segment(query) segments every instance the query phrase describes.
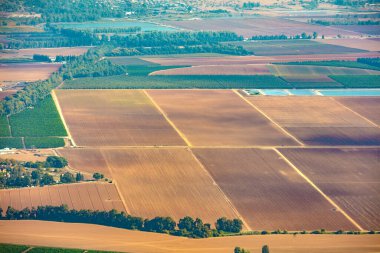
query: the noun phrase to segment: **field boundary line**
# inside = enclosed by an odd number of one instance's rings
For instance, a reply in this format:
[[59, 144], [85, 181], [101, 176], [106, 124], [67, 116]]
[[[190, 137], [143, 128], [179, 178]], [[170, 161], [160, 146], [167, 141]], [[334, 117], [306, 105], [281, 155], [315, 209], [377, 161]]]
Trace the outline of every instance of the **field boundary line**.
[[144, 88], [143, 92], [149, 99], [156, 108], [163, 116], [166, 120], [174, 129], [183, 140], [186, 144], [187, 146], [192, 147], [192, 145], [185, 135], [179, 130], [175, 124], [171, 121], [167, 115], [162, 109], [149, 94]]
[[304, 144], [295, 137], [292, 135], [282, 127], [276, 122], [267, 115], [267, 114], [252, 103], [242, 95], [240, 94], [238, 90], [234, 89], [232, 91], [247, 103], [253, 108], [266, 118], [272, 123], [276, 126], [284, 133], [288, 136], [292, 138], [297, 143], [302, 146], [306, 146]]
[[12, 129], [10, 124], [9, 115], [6, 116], [6, 117], [8, 125], [9, 131], [10, 136], [8, 137], [13, 137], [12, 133]]
[[342, 103], [336, 99], [332, 97], [329, 98], [331, 99], [343, 107], [347, 109], [353, 113], [366, 121], [374, 126], [379, 128], [380, 126], [375, 123], [369, 119], [359, 113], [347, 106]]
[[347, 219], [358, 229], [361, 231], [366, 231], [351, 217], [337, 204], [327, 195], [310, 179], [299, 169], [277, 149], [275, 147], [273, 150], [289, 165], [303, 178], [318, 192], [332, 205]]
[[73, 138], [71, 134], [68, 126], [63, 115], [63, 113], [57, 96], [56, 95], [54, 88], [51, 93], [53, 100], [56, 106], [58, 112], [67, 134], [70, 139], [71, 142], [74, 147], [76, 147], [77, 146], [74, 139]]
[[243, 217], [239, 212], [235, 206], [229, 198], [224, 192], [214, 179], [210, 173], [203, 164], [196, 156], [190, 148], [189, 151], [194, 159], [204, 171], [209, 178], [210, 178], [212, 182], [218, 189], [226, 201], [230, 206], [232, 210], [236, 215], [243, 223], [246, 228], [250, 231], [252, 230]]
[[114, 174], [112, 168], [113, 167], [109, 165], [108, 161], [105, 156], [103, 150], [99, 150], [100, 153], [106, 164], [108, 169], [112, 176], [112, 182], [115, 186], [121, 201], [122, 201], [124, 207], [127, 214], [131, 214], [131, 213], [127, 205], [123, 195], [118, 185], [117, 180], [115, 180]]

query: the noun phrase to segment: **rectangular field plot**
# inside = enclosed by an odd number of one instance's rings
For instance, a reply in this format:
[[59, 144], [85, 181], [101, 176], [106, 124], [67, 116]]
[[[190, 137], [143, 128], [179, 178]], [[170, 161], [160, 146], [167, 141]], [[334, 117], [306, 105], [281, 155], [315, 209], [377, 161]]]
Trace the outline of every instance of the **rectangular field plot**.
[[175, 90], [149, 90], [148, 92], [156, 102], [173, 122], [177, 127], [188, 139], [191, 144], [199, 146], [221, 145], [225, 146], [232, 145], [297, 145], [297, 143], [283, 133], [273, 124], [238, 96], [230, 90], [185, 90], [181, 91]]
[[102, 149], [101, 152], [113, 176], [113, 180], [117, 182], [120, 192], [125, 200], [129, 214], [150, 218], [157, 216], [169, 216], [177, 220], [185, 216], [200, 217], [203, 221], [214, 224], [217, 219], [224, 216], [232, 218], [237, 217], [230, 205], [226, 200], [224, 195], [214, 183], [212, 179], [208, 174], [195, 159], [190, 151], [185, 149], [159, 148], [161, 149]]
[[50, 74], [58, 70], [61, 66], [61, 64], [57, 64], [35, 63], [30, 63], [26, 64], [0, 64], [0, 82], [7, 82], [28, 81], [32, 81], [43, 80], [49, 78]]
[[333, 98], [336, 100], [363, 116], [370, 120], [379, 126], [380, 126], [380, 97], [344, 97], [340, 98]]
[[380, 230], [380, 201], [379, 197], [380, 193], [380, 149], [281, 149], [280, 152], [282, 153], [309, 178], [326, 194], [331, 198], [362, 227], [369, 230]]
[[56, 92], [62, 112], [71, 134], [76, 144], [80, 146], [127, 146], [156, 145], [185, 145], [180, 137], [155, 107], [143, 91], [133, 90], [57, 90]]
[[263, 112], [293, 135], [308, 145], [380, 145], [380, 129], [366, 120], [329, 97], [294, 97], [288, 96], [286, 97], [247, 97], [251, 102], [260, 108]]
[[79, 183], [77, 184], [70, 184], [51, 186], [29, 188], [11, 189], [6, 189], [0, 190], [0, 206], [5, 214], [9, 205], [19, 210], [28, 207], [27, 208], [50, 205], [57, 206], [65, 204], [71, 209], [74, 209], [78, 210], [83, 209], [98, 210], [102, 211], [115, 209], [119, 211], [126, 211], [114, 184], [106, 183]]
[[248, 224], [252, 230], [273, 230], [277, 229], [296, 230], [310, 230], [324, 228], [328, 230], [347, 229], [353, 229], [351, 223], [338, 212], [330, 204], [284, 161], [279, 156], [274, 150], [246, 149], [193, 149], [194, 153], [210, 173], [216, 182], [227, 195]]

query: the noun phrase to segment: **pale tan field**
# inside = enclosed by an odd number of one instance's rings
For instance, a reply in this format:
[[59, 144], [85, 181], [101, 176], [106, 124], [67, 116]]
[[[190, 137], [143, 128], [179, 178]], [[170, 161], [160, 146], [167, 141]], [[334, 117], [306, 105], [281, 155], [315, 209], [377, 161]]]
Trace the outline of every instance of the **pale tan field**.
[[380, 149], [281, 149], [280, 152], [284, 154], [287, 158], [305, 174], [326, 194], [330, 197], [345, 211], [363, 228], [367, 230], [380, 230], [380, 215], [378, 211], [380, 208]]
[[380, 51], [380, 40], [370, 39], [358, 39], [360, 38], [352, 39], [348, 38], [346, 39], [322, 39], [318, 40], [318, 42], [332, 45], [337, 45], [342, 46], [359, 49], [371, 51]]
[[[111, 173], [113, 181], [117, 184], [121, 195], [122, 195], [126, 205], [128, 213], [141, 217], [152, 218], [158, 216], [169, 216], [177, 220], [185, 216], [200, 217], [204, 221], [212, 224], [219, 218], [224, 216], [232, 218], [237, 216], [221, 191], [214, 183], [212, 179], [209, 175], [194, 158], [191, 152], [186, 149], [161, 148], [157, 149], [115, 149], [87, 150], [85, 151], [88, 156], [82, 156], [83, 161], [72, 163], [71, 156], [68, 156], [69, 164], [80, 171], [81, 167], [76, 168], [75, 166], [88, 162], [87, 166], [102, 164], [106, 164]], [[79, 154], [84, 154], [81, 149]], [[78, 150], [72, 150], [73, 153]], [[74, 159], [80, 159], [78, 156]]]
[[297, 145], [297, 143], [287, 136], [283, 132], [251, 106], [230, 90], [149, 90], [148, 92], [167, 115], [168, 117], [187, 138], [192, 146], [210, 146], [215, 145], [222, 146], [267, 145]]
[[240, 213], [253, 230], [269, 230], [284, 229], [293, 231], [325, 229], [335, 231], [340, 229], [349, 230], [355, 228], [341, 213], [334, 211], [334, 207], [311, 186], [273, 150], [249, 149], [195, 149], [194, 153], [205, 166], [217, 183], [227, 195]]
[[63, 56], [67, 56], [71, 55], [76, 56], [86, 53], [87, 51], [90, 47], [65, 47], [61, 48], [36, 48], [30, 49], [8, 50], [1, 50], [0, 53], [0, 59], [3, 58], [32, 58], [34, 54], [49, 55], [47, 56], [54, 57], [58, 55]]
[[380, 129], [349, 109], [329, 97], [294, 97], [288, 96], [286, 97], [248, 97], [249, 100], [276, 122], [306, 144], [315, 145], [380, 145]]
[[380, 97], [344, 97], [342, 98], [334, 98], [338, 101], [351, 109], [356, 112], [370, 120], [379, 126], [380, 126], [380, 112], [380, 101]]
[[50, 149], [46, 149], [28, 150], [20, 150], [22, 149], [14, 151], [14, 153], [4, 154], [0, 154], [0, 158], [3, 159], [14, 159], [20, 161], [30, 161], [34, 162], [39, 161], [45, 161], [48, 155], [49, 156], [55, 155], [54, 151]]
[[120, 146], [169, 145], [173, 146], [178, 145], [185, 145], [180, 137], [155, 107], [143, 91], [139, 90], [57, 90], [56, 93], [62, 112], [72, 137], [75, 141], [76, 145], [83, 146]]
[[125, 252], [147, 253], [188, 252], [231, 253], [237, 245], [253, 252], [261, 252], [262, 245], [269, 245], [271, 252], [278, 253], [318, 253], [322, 252], [335, 253], [374, 253], [380, 251], [380, 235], [374, 235], [269, 235], [261, 236], [255, 235], [247, 236], [225, 237], [201, 239], [192, 239], [161, 234], [127, 230], [88, 224], [80, 224], [39, 221], [0, 221], [0, 242], [7, 243], [48, 246], [55, 247], [65, 247], [100, 250], [109, 250]]
[[240, 65], [219, 65], [201, 66], [197, 66], [186, 68], [182, 68], [163, 70], [154, 72], [149, 75], [271, 75], [271, 73], [266, 65], [254, 64], [256, 65]]
[[189, 65], [193, 66], [212, 65], [220, 65], [253, 64], [267, 64], [277, 62], [309, 61], [341, 60], [347, 60], [354, 61], [358, 58], [363, 58], [380, 57], [380, 52], [370, 52], [368, 53], [358, 53], [336, 54], [302, 55], [294, 55], [270, 56], [237, 56], [215, 57], [179, 57], [167, 57], [163, 58], [153, 57], [143, 57], [144, 60], [163, 65]]
[[43, 80], [49, 78], [50, 74], [58, 70], [61, 66], [61, 64], [49, 64], [33, 63], [28, 64], [0, 64], [0, 81], [10, 81], [14, 82], [21, 81], [32, 81]]
[[115, 209], [121, 211], [125, 211], [124, 207], [114, 184], [106, 183], [80, 183], [76, 184], [70, 184], [30, 188], [10, 189], [6, 189], [0, 190], [0, 206], [5, 213], [9, 205], [18, 210], [28, 207], [34, 207], [50, 205], [57, 206], [65, 204], [71, 209], [82, 210], [80, 209], [101, 210], [108, 210]]

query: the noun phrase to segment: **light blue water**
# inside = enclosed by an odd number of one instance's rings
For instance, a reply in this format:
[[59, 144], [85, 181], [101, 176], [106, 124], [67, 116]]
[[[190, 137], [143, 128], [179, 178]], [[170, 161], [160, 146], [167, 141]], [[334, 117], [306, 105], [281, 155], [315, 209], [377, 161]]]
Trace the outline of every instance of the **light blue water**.
[[319, 90], [320, 93], [325, 96], [380, 96], [380, 89], [342, 89], [340, 90], [338, 89], [334, 90]]
[[266, 89], [261, 91], [265, 94], [263, 95], [276, 96], [286, 96], [290, 94], [285, 90], [277, 89]]
[[256, 89], [247, 90], [249, 94], [254, 95], [258, 92], [262, 95], [273, 96], [286, 96], [290, 95], [299, 96], [318, 96], [316, 95], [323, 96], [380, 96], [380, 89], [322, 89], [318, 90], [310, 89], [259, 89], [261, 90]]
[[293, 90], [288, 90], [292, 95], [299, 96], [315, 96], [316, 94], [313, 90], [307, 89], [291, 89]]

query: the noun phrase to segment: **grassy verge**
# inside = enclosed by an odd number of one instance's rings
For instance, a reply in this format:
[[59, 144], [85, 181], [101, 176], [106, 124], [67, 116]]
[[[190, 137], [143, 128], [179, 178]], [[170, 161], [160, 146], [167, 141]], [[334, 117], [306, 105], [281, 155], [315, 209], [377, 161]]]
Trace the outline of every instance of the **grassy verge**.
[[334, 76], [328, 76], [332, 79], [342, 84], [343, 85], [347, 88], [380, 88], [380, 75], [338, 75]]
[[244, 88], [292, 88], [286, 82], [275, 76], [258, 75], [254, 76], [116, 76], [93, 78], [84, 78], [66, 81], [62, 88], [69, 89], [163, 89], [167, 88], [176, 89], [189, 89], [193, 88], [206, 89], [221, 89]]
[[76, 249], [59, 248], [45, 247], [38, 247], [22, 245], [4, 244], [0, 244], [0, 252], [9, 253], [20, 253], [30, 248], [32, 248], [27, 252], [32, 253], [81, 253], [85, 252], [90, 253], [114, 253], [110, 251], [103, 251]]
[[50, 95], [40, 102], [33, 108], [26, 109], [26, 110], [17, 114], [10, 116], [10, 123], [12, 130], [12, 135], [15, 137], [37, 137], [60, 136], [67, 136], [67, 134], [53, 100]]
[[23, 148], [23, 146], [21, 138], [17, 137], [16, 138], [10, 137], [0, 137], [0, 149], [5, 148]]

